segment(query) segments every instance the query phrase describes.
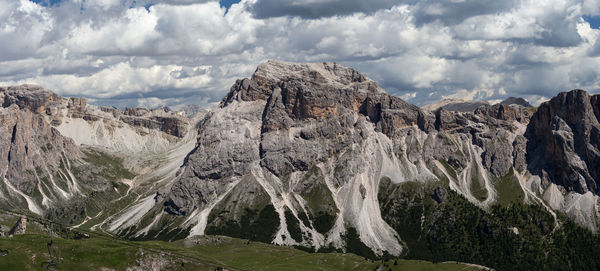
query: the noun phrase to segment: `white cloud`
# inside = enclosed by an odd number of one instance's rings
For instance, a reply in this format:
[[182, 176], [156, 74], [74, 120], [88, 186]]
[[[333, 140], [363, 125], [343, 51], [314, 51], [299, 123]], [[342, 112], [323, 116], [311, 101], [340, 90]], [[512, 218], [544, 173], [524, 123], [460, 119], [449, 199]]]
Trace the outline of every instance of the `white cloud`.
[[97, 98], [108, 98], [112, 96], [127, 95], [125, 94], [150, 92], [156, 89], [189, 89], [202, 87], [211, 82], [212, 78], [207, 73], [199, 73], [187, 76], [181, 76], [184, 70], [197, 71], [206, 69], [206, 67], [185, 67], [174, 65], [167, 65], [165, 66], [155, 65], [148, 67], [134, 67], [128, 62], [121, 62], [121, 63], [108, 67], [88, 76], [80, 76], [69, 74], [56, 74], [38, 77], [12, 82], [12, 84], [19, 84], [29, 82], [45, 86], [62, 94], [71, 95], [75, 95], [79, 94]]
[[155, 43], [160, 38], [154, 31], [158, 18], [152, 13], [148, 13], [144, 8], [126, 9], [123, 17], [107, 23], [97, 28], [92, 21], [76, 26], [68, 35], [64, 42], [65, 47], [69, 48], [71, 51], [84, 54], [88, 53], [95, 54], [121, 54], [134, 53], [136, 49], [139, 49]]
[[0, 0], [0, 35], [0, 61], [20, 59], [28, 57], [35, 57], [46, 32], [53, 30], [54, 18], [43, 8], [29, 1], [25, 0], [14, 1], [10, 0]]
[[[158, 104], [158, 99], [167, 104], [185, 102], [212, 103], [220, 99], [237, 78], [250, 76], [258, 63], [272, 58], [294, 61], [335, 61], [352, 66], [372, 77], [390, 92], [420, 104], [444, 97], [500, 99], [507, 96], [522, 96], [540, 100], [572, 88], [584, 88], [597, 92], [600, 88], [597, 70], [600, 52], [600, 30], [591, 28], [580, 16], [600, 13], [597, 0], [495, 1], [414, 1], [344, 2], [345, 8], [336, 11], [335, 7], [343, 4], [339, 1], [282, 1], [276, 9], [259, 11], [261, 0], [246, 0], [231, 7], [228, 12], [215, 1], [194, 0], [136, 1], [109, 0], [95, 1], [66, 0], [52, 7], [43, 7], [25, 0], [14, 1], [0, 0], [0, 84], [38, 83], [66, 95], [84, 95], [101, 102]], [[323, 10], [313, 10], [310, 5], [320, 6]]]

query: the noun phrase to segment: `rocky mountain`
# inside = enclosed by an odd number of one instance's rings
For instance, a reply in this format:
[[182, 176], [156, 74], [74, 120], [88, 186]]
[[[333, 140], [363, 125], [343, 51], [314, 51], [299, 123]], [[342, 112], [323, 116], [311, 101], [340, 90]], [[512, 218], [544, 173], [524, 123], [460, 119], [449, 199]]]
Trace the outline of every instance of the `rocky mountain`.
[[[444, 98], [440, 101], [423, 106], [422, 109], [431, 111], [435, 111], [439, 109], [444, 109], [448, 111], [465, 112], [472, 112], [478, 108], [482, 106], [486, 106], [491, 105], [486, 101], [481, 100], [479, 101], [474, 101], [459, 99]], [[510, 97], [497, 104], [508, 106], [511, 105], [516, 106], [533, 107], [529, 102], [522, 98], [518, 97]]]
[[528, 147], [528, 164], [546, 179], [562, 186], [569, 190], [577, 191], [579, 193], [591, 192], [597, 195], [600, 191], [600, 128], [600, 124], [597, 117], [600, 111], [597, 101], [600, 96], [589, 96], [584, 90], [574, 90], [567, 93], [561, 93], [550, 101], [541, 105], [535, 114], [527, 133], [530, 143]]
[[500, 104], [505, 105], [515, 105], [527, 107], [532, 107], [532, 106], [529, 102], [522, 98], [518, 97], [510, 97], [500, 102]]
[[[164, 109], [151, 110], [140, 108], [127, 108], [123, 111], [116, 108], [88, 105], [84, 98], [64, 98], [39, 86], [24, 85], [0, 88], [0, 111], [2, 144], [0, 150], [4, 159], [0, 159], [0, 166], [3, 170], [3, 181], [1, 186], [0, 205], [8, 208], [22, 209], [69, 223], [81, 222], [104, 211], [112, 201], [125, 198], [129, 193], [139, 191], [133, 187], [152, 178], [167, 175], [176, 170], [189, 150], [196, 133], [191, 127], [193, 122], [180, 112], [171, 112]], [[177, 155], [177, 164], [155, 162], [157, 158], [166, 159]], [[181, 147], [186, 150], [175, 154]]]
[[311, 247], [318, 249], [348, 249], [348, 235], [359, 235], [360, 242], [375, 254], [400, 255], [408, 250], [392, 209], [403, 204], [402, 189], [406, 183], [439, 186], [436, 197], [442, 199], [449, 189], [465, 197], [472, 203], [485, 209], [506, 199], [542, 205], [554, 214], [554, 210], [567, 213], [578, 209], [572, 216], [593, 230], [597, 229], [597, 196], [565, 191], [557, 192], [564, 197], [559, 205], [554, 198], [550, 209], [547, 195], [562, 186], [542, 180], [533, 169], [527, 152], [531, 145], [528, 131], [532, 117], [536, 122], [539, 114], [528, 108], [503, 105], [483, 105], [470, 112], [456, 112], [440, 109], [432, 112], [418, 108], [384, 92], [376, 83], [352, 69], [333, 63], [304, 64], [270, 61], [260, 65], [251, 78], [237, 81], [218, 108], [208, 113], [199, 125], [198, 141], [170, 188], [159, 191], [155, 197], [126, 211], [122, 217], [129, 217], [140, 208], [148, 211], [136, 221], [117, 218], [110, 223], [110, 229], [125, 235], [149, 238], [158, 238], [166, 225], [178, 225], [177, 229], [170, 228], [169, 236], [181, 237], [205, 234], [220, 234], [281, 244]]
[[[353, 69], [334, 63], [296, 63], [269, 61], [259, 65], [252, 77], [237, 81], [217, 108], [206, 111], [190, 106], [175, 112], [164, 108], [152, 110], [137, 108], [119, 109], [87, 105], [84, 99], [67, 99], [35, 86], [0, 88], [3, 115], [1, 135], [5, 140], [0, 149], [6, 159], [0, 160], [8, 168], [1, 195], [9, 195], [14, 204], [38, 214], [56, 218], [72, 213], [68, 222], [79, 227], [101, 230], [132, 239], [177, 239], [208, 234], [224, 235], [314, 250], [352, 252], [371, 257], [408, 256], [432, 259], [472, 259], [474, 251], [463, 253], [451, 244], [470, 244], [470, 249], [502, 243], [514, 244], [511, 259], [529, 255], [522, 251], [530, 240], [547, 240], [549, 235], [566, 233], [562, 214], [596, 233], [600, 220], [599, 180], [600, 98], [579, 90], [562, 93], [537, 108], [522, 106], [521, 100], [491, 105], [482, 103], [466, 110], [443, 106], [420, 108], [388, 94], [375, 82]], [[484, 264], [491, 257], [482, 254], [474, 260]], [[107, 203], [90, 206], [91, 199], [101, 199]], [[463, 223], [477, 223], [474, 229], [463, 229]], [[471, 241], [450, 239], [454, 236], [461, 238], [481, 238]]]
[[486, 101], [471, 101], [459, 99], [455, 99], [445, 98], [438, 102], [426, 105], [421, 108], [426, 109], [424, 110], [434, 111], [438, 109], [444, 109], [448, 111], [467, 112], [471, 112], [481, 106], [488, 105], [490, 104]]

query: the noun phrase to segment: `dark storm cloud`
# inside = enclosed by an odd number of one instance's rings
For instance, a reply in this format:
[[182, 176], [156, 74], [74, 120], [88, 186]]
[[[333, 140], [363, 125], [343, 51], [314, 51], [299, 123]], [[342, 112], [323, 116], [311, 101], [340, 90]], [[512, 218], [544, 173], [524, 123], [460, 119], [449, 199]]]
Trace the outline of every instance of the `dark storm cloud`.
[[444, 25], [454, 25], [460, 23], [466, 19], [474, 16], [497, 13], [508, 11], [512, 8], [514, 8], [517, 2], [516, 0], [504, 0], [500, 1], [496, 0], [471, 0], [457, 1], [451, 0], [433, 1], [428, 0], [424, 1], [418, 1], [414, 8], [414, 12], [417, 25], [439, 21]]
[[452, 25], [457, 24], [470, 17], [479, 15], [495, 13], [507, 11], [514, 7], [517, 1], [513, 0], [500, 1], [494, 0], [474, 0], [456, 1], [450, 0], [436, 1], [396, 0], [373, 0], [369, 1], [361, 0], [326, 0], [322, 1], [308, 0], [258, 0], [253, 4], [248, 5], [257, 18], [265, 18], [287, 16], [294, 16], [311, 19], [334, 16], [348, 15], [359, 12], [369, 14], [382, 9], [387, 9], [397, 5], [405, 4], [410, 6], [414, 13], [415, 21], [417, 25], [438, 21], [446, 25]]
[[360, 12], [369, 14], [382, 9], [386, 9], [405, 2], [411, 2], [413, 1], [390, 0], [327, 0], [323, 1], [307, 0], [259, 0], [255, 3], [250, 5], [250, 9], [254, 14], [256, 18], [265, 18], [287, 16], [296, 16], [304, 18], [312, 18], [310, 19], [325, 17], [340, 15], [346, 15]]

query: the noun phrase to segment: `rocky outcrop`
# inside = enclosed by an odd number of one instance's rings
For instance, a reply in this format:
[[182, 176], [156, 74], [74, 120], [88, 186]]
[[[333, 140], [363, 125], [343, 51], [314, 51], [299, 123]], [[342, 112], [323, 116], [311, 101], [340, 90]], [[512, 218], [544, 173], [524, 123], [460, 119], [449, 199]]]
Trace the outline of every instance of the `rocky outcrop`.
[[62, 98], [56, 94], [43, 88], [43, 87], [32, 85], [21, 85], [19, 86], [0, 87], [0, 98], [2, 102], [2, 107], [8, 107], [13, 104], [17, 105], [22, 109], [26, 109], [32, 112], [40, 114], [45, 114], [51, 111], [54, 106], [59, 103]]
[[[526, 142], [520, 134], [529, 122], [531, 112], [523, 108], [500, 105], [481, 105], [472, 112], [454, 112], [441, 108], [435, 111], [435, 127], [440, 135], [457, 135], [470, 142], [481, 149], [481, 158], [484, 167], [497, 177], [506, 175], [511, 167], [524, 168], [524, 150]], [[464, 168], [467, 164], [470, 156], [458, 153], [456, 148], [452, 144], [444, 146], [436, 146], [434, 153], [428, 155], [430, 159], [434, 158], [452, 162]]]
[[124, 113], [120, 116], [120, 120], [130, 125], [159, 130], [168, 134], [181, 138], [184, 136], [187, 130], [187, 125], [185, 119], [176, 114], [172, 114], [170, 109], [164, 107], [151, 110], [144, 108], [130, 108], [126, 107]]
[[[66, 160], [66, 155], [75, 160], [83, 155], [71, 139], [63, 137], [60, 133], [44, 120], [42, 116], [31, 111], [26, 107], [23, 111], [15, 103], [7, 108], [0, 108], [0, 137], [3, 144], [0, 144], [0, 157], [6, 157], [0, 160], [0, 166], [7, 186], [6, 194], [13, 194], [21, 192], [29, 195], [38, 190], [39, 182], [43, 180], [50, 182], [59, 172], [69, 175], [64, 169], [70, 168]], [[41, 205], [28, 201], [25, 206], [29, 205], [30, 210], [36, 213], [41, 213]], [[61, 190], [54, 186], [53, 190]], [[47, 185], [56, 186], [48, 183]], [[25, 201], [20, 199], [17, 201]]]
[[526, 107], [532, 107], [532, 105], [526, 100], [520, 97], [509, 97], [498, 104], [505, 105], [514, 105]]
[[590, 191], [597, 195], [600, 193], [600, 124], [598, 120], [598, 96], [591, 96], [583, 90], [575, 90], [561, 93], [549, 101], [542, 104], [532, 118], [526, 134], [529, 142], [527, 149], [527, 162], [531, 171], [554, 183], [561, 185], [569, 191], [575, 191], [579, 193]]
[[[183, 257], [178, 257], [172, 254], [163, 252], [159, 253], [145, 251], [140, 248], [135, 254], [135, 265], [127, 268], [124, 270], [131, 271], [153, 271], [176, 270], [180, 270], [184, 269], [184, 266], [190, 269], [194, 269], [203, 268], [209, 269], [209, 267], [202, 265], [199, 267], [192, 263], [187, 259]], [[221, 268], [211, 268], [213, 269], [226, 271], [225, 269]]]
[[179, 118], [173, 117], [167, 117], [155, 116], [148, 118], [144, 118], [128, 116], [121, 116], [120, 120], [130, 125], [135, 126], [159, 130], [168, 134], [181, 138], [184, 136], [187, 130], [187, 123], [183, 120]]
[[266, 132], [289, 128], [290, 122], [295, 121], [308, 121], [359, 113], [368, 117], [377, 127], [379, 131], [392, 134], [393, 130], [413, 125], [417, 125], [424, 130], [433, 129], [433, 116], [427, 115], [417, 107], [405, 102], [399, 98], [389, 95], [384, 91], [373, 81], [354, 70], [335, 63], [317, 63], [305, 64], [270, 61], [259, 66], [251, 79], [238, 80], [229, 93], [221, 103], [221, 107], [227, 106], [233, 101], [250, 101], [263, 100], [269, 102], [265, 112], [265, 119], [272, 122], [263, 127]]
[[459, 99], [444, 98], [440, 101], [436, 102], [437, 103], [428, 104], [422, 107], [423, 109], [431, 111], [436, 111], [439, 109], [443, 109], [447, 111], [460, 112], [472, 112], [476, 109], [481, 106], [489, 105], [489, 103], [485, 101], [470, 101]]
[[23, 216], [19, 218], [15, 224], [11, 229], [8, 234], [9, 236], [16, 235], [26, 234], [27, 224], [27, 218]]
[[509, 106], [509, 105], [498, 104], [491, 106], [482, 106], [477, 108], [474, 112], [475, 115], [483, 115], [491, 117], [500, 120], [511, 122], [515, 121], [526, 124], [528, 123], [532, 113], [528, 110], [522, 108]]
[[82, 119], [91, 122], [103, 121], [104, 122], [112, 122], [112, 127], [126, 124], [151, 130], [157, 130], [176, 137], [181, 138], [185, 136], [189, 123], [185, 115], [174, 112], [166, 108], [149, 109], [141, 108], [127, 108], [123, 111], [115, 108], [100, 106], [89, 106], [85, 98], [64, 98], [42, 87], [33, 85], [19, 85], [21, 86], [0, 87], [0, 99], [2, 106], [6, 108], [13, 104], [18, 105], [20, 109], [30, 111], [48, 117], [54, 126], [59, 126], [65, 122], [65, 119]]
[[[193, 146], [188, 147], [197, 133], [190, 131], [192, 119], [187, 119], [183, 113], [171, 111], [165, 108], [138, 111], [144, 113], [136, 114], [114, 108], [89, 105], [84, 98], [64, 98], [40, 87], [29, 85], [0, 88], [0, 101], [3, 106], [0, 111], [0, 171], [2, 178], [0, 184], [0, 208], [31, 212], [62, 223], [72, 224], [81, 222], [89, 215], [96, 215], [118, 198], [133, 189], [131, 180], [137, 170], [146, 173], [149, 167], [157, 171], [150, 173], [141, 180], [157, 178], [176, 170], [185, 156]], [[132, 124], [122, 120], [121, 117], [130, 117]], [[142, 188], [136, 193], [146, 193], [149, 188]], [[168, 160], [167, 166], [156, 162]], [[124, 161], [128, 156], [134, 159]], [[140, 151], [145, 154], [136, 156]]]
[[[398, 130], [415, 125], [426, 132], [434, 129], [434, 116], [396, 97], [388, 95], [373, 81], [354, 70], [334, 63], [324, 63], [302, 64], [270, 61], [259, 66], [251, 79], [240, 80], [233, 87], [221, 104], [222, 109], [234, 101], [263, 101], [267, 103], [262, 111], [261, 138], [261, 164], [277, 176], [282, 176], [296, 170], [306, 171], [316, 164], [322, 162], [334, 153], [338, 153], [352, 144], [362, 141], [360, 133], [352, 134], [347, 131], [360, 128], [355, 126], [357, 114], [365, 117], [380, 132], [392, 137]], [[290, 140], [287, 131], [297, 130], [298, 140]]]

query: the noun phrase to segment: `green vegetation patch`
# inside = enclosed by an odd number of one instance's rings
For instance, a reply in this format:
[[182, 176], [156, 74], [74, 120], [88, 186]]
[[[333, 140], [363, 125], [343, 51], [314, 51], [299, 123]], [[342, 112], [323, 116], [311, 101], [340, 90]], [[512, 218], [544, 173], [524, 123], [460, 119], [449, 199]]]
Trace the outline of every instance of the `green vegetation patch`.
[[315, 229], [320, 233], [325, 234], [331, 230], [335, 223], [339, 210], [336, 205], [332, 194], [325, 182], [324, 177], [321, 171], [318, 167], [314, 166], [306, 174], [303, 178], [302, 183], [305, 185], [300, 192], [300, 194], [307, 203], [306, 207], [308, 213], [308, 217], [312, 222]]
[[[473, 204], [461, 195], [445, 187], [435, 188], [424, 184], [415, 194], [413, 185], [404, 191], [401, 185], [393, 185], [382, 181], [382, 187], [392, 191], [388, 193], [379, 193], [379, 200], [383, 218], [399, 234], [401, 239], [408, 247], [408, 254], [403, 256], [409, 259], [418, 259], [436, 262], [453, 261], [474, 263], [500, 270], [600, 270], [600, 259], [595, 255], [600, 248], [600, 236], [596, 235], [565, 218], [560, 219], [561, 226], [555, 229], [555, 219], [540, 205], [529, 205], [515, 201], [508, 205], [499, 204], [491, 206], [489, 210], [485, 210]], [[432, 200], [433, 191], [445, 188], [445, 195], [440, 202]]]
[[[479, 169], [477, 165], [473, 164], [471, 175], [470, 185], [470, 189], [471, 195], [480, 201], [484, 201], [488, 196], [488, 192], [485, 186], [482, 182], [485, 180], [478, 178], [480, 176], [479, 171]], [[485, 172], [481, 174], [486, 174]]]
[[377, 257], [373, 251], [366, 245], [361, 241], [359, 235], [357, 231], [354, 227], [347, 227], [346, 233], [343, 237], [344, 241], [345, 240], [347, 252], [354, 253], [365, 257], [371, 259], [377, 259]]
[[443, 160], [439, 160], [439, 161], [444, 167], [446, 171], [454, 180], [458, 180], [458, 177], [456, 169], [449, 164], [448, 163], [447, 161]]
[[[61, 262], [56, 270], [125, 270], [143, 263], [147, 264], [157, 259], [167, 263], [166, 270], [313, 270], [478, 270], [463, 264], [453, 263], [434, 263], [422, 261], [404, 260], [373, 261], [350, 253], [311, 253], [289, 247], [272, 245], [240, 239], [218, 236], [200, 236], [189, 239], [170, 242], [158, 241], [130, 241], [88, 232], [91, 236], [87, 237], [78, 232], [55, 224], [54, 247], [60, 252]], [[43, 270], [43, 267], [51, 258], [47, 250], [47, 244], [50, 240], [47, 230], [41, 230], [31, 233], [28, 226], [28, 233], [11, 237], [0, 237], [0, 248], [8, 252], [7, 256], [0, 256], [0, 270]], [[350, 231], [346, 238], [360, 242], [356, 231]], [[14, 222], [16, 217], [0, 215], [2, 222]]]
[[253, 176], [249, 175], [237, 184], [212, 210], [208, 218], [208, 224], [206, 230], [206, 234], [216, 234], [267, 242], [271, 242], [280, 226], [280, 220], [279, 216], [271, 202], [270, 197]]
[[519, 184], [519, 179], [514, 175], [514, 170], [511, 166], [510, 172], [501, 178], [493, 177], [494, 183], [493, 183], [497, 193], [497, 204], [507, 206], [513, 204], [518, 204], [523, 202], [525, 198], [525, 195], [523, 190]]
[[303, 238], [302, 237], [302, 232], [300, 226], [300, 222], [286, 206], [286, 209], [284, 213], [286, 221], [287, 227], [288, 232], [289, 232], [291, 237], [297, 242], [302, 242]]
[[[102, 267], [123, 270], [134, 263], [135, 248], [128, 247], [98, 239], [88, 239], [84, 241], [78, 241], [56, 238], [54, 246], [58, 249], [63, 260], [59, 266], [59, 270], [89, 270], [93, 269], [98, 270]], [[43, 270], [43, 265], [50, 260], [46, 244], [49, 240], [49, 236], [33, 234], [26, 234], [9, 238], [3, 237], [0, 238], [0, 246], [9, 252], [8, 255], [0, 258], [0, 270]]]
[[244, 210], [240, 221], [227, 219], [218, 224], [212, 223], [207, 226], [206, 233], [208, 234], [232, 236], [233, 237], [242, 238], [269, 243], [274, 239], [275, 234], [279, 228], [280, 222], [278, 214], [273, 205], [269, 204], [260, 211], [246, 208]]
[[[415, 253], [422, 257], [428, 255], [428, 250], [424, 232], [422, 225], [422, 220], [423, 215], [431, 215], [435, 208], [436, 203], [431, 196], [434, 190], [440, 184], [433, 182], [424, 184], [415, 182], [406, 182], [398, 184], [393, 184], [389, 178], [383, 178], [380, 183], [378, 199], [383, 218], [400, 235], [402, 243], [409, 248], [409, 257]], [[448, 186], [441, 186], [447, 190]]]
[[108, 180], [117, 180], [122, 178], [129, 179], [133, 179], [136, 175], [124, 167], [122, 159], [118, 158], [96, 150], [89, 149], [84, 151], [85, 155], [83, 159], [88, 163], [95, 166], [99, 169], [96, 173], [102, 176]]

